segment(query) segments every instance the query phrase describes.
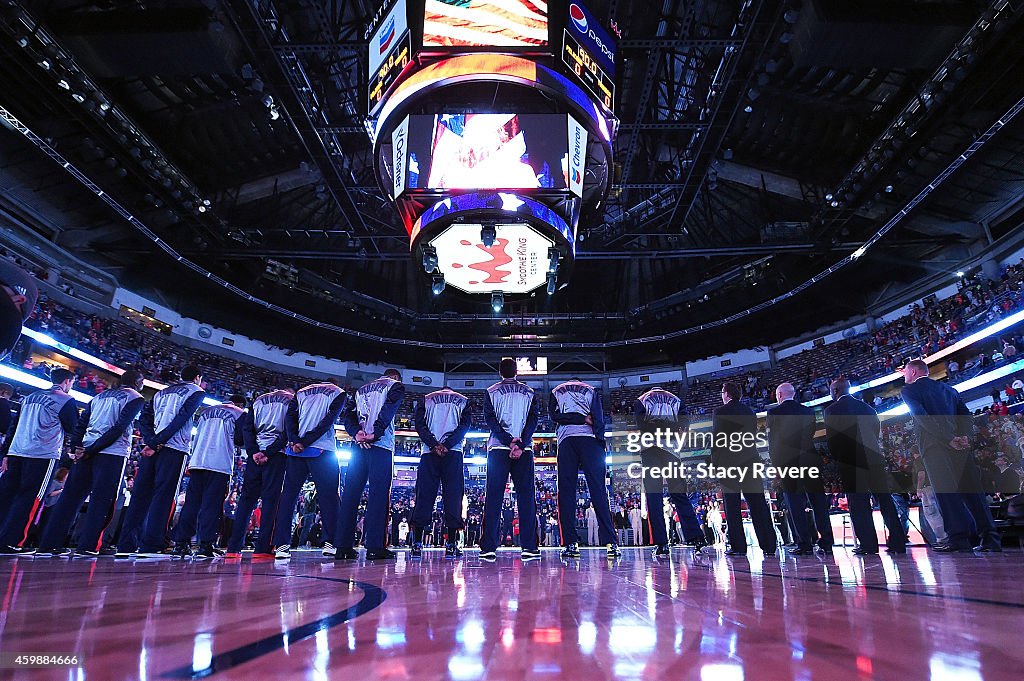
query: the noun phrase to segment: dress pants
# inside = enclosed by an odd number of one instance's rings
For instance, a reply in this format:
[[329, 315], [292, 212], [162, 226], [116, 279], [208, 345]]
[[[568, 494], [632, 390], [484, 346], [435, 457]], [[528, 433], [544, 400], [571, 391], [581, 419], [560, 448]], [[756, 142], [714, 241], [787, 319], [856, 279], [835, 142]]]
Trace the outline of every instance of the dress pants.
[[759, 480], [754, 480], [753, 483], [730, 485], [724, 481], [722, 486], [724, 510], [727, 524], [726, 531], [729, 547], [733, 552], [746, 553], [747, 541], [743, 526], [740, 495], [746, 500], [750, 517], [759, 546], [763, 552], [770, 554], [777, 550], [777, 540], [770, 508], [767, 502]]
[[269, 553], [272, 549], [272, 542], [279, 501], [281, 496], [287, 458], [282, 452], [268, 458], [267, 462], [262, 465], [257, 464], [250, 458], [244, 470], [242, 488], [238, 498], [233, 528], [227, 547], [227, 553], [239, 553], [243, 547], [250, 518], [257, 504], [257, 500], [262, 500], [259, 529], [255, 542], [255, 553]]
[[[871, 502], [871, 494], [866, 492], [847, 493], [851, 523], [860, 548], [872, 551], [878, 551], [878, 543]], [[899, 515], [891, 494], [887, 493], [876, 493], [875, 495], [885, 526], [888, 531], [888, 548], [897, 551], [904, 551], [906, 546], [906, 536], [903, 530]]]
[[[677, 510], [685, 541], [690, 542], [701, 539], [704, 535], [689, 497], [681, 492], [669, 493], [669, 500]], [[649, 528], [652, 543], [656, 546], [668, 544], [668, 534], [663, 511], [663, 495], [659, 493], [647, 493], [646, 498]]]
[[582, 470], [598, 520], [600, 541], [603, 545], [616, 543], [616, 535], [610, 511], [607, 489], [605, 485], [606, 455], [603, 445], [596, 438], [584, 436], [566, 437], [558, 446], [557, 459], [557, 504], [562, 546], [580, 543], [576, 528], [576, 518], [578, 474]]
[[537, 536], [536, 489], [533, 452], [528, 450], [518, 459], [510, 459], [510, 449], [495, 447], [488, 451], [487, 463], [484, 514], [480, 547], [482, 552], [495, 551], [501, 541], [502, 509], [505, 487], [510, 475], [517, 498], [521, 532], [520, 541], [522, 548], [530, 550], [538, 550]]
[[[784, 498], [786, 506], [789, 511], [794, 531], [794, 539], [798, 546], [805, 549], [811, 549], [816, 543], [824, 549], [831, 550], [834, 543], [834, 539], [829, 512], [830, 508], [829, 500], [825, 494], [820, 492], [784, 492]], [[805, 509], [810, 507], [813, 515], [813, 527], [809, 520]]]
[[412, 518], [413, 527], [418, 537], [429, 527], [439, 485], [441, 489], [443, 510], [449, 541], [454, 541], [454, 534], [465, 526], [462, 516], [462, 500], [464, 495], [465, 483], [462, 451], [449, 451], [443, 457], [431, 452], [422, 454], [417, 471], [415, 494], [415, 505]]
[[336, 525], [339, 502], [340, 468], [335, 451], [310, 447], [305, 449], [303, 453], [318, 451], [317, 456], [286, 456], [284, 480], [273, 535], [273, 547], [287, 546], [291, 544], [292, 523], [296, 502], [307, 477], [312, 477], [317, 493], [323, 524], [323, 536], [328, 541], [333, 538]]
[[49, 517], [40, 539], [40, 548], [46, 550], [58, 549], [63, 546], [73, 523], [85, 499], [89, 497], [89, 504], [85, 517], [77, 530], [76, 545], [79, 550], [99, 550], [101, 536], [112, 515], [113, 505], [124, 474], [127, 458], [119, 455], [100, 453], [74, 463], [70, 470], [63, 490]]
[[200, 545], [212, 545], [216, 539], [218, 526], [222, 517], [225, 499], [229, 488], [230, 474], [202, 469], [190, 469], [190, 480], [184, 503], [174, 530], [176, 544], [189, 544], [194, 533], [197, 537]]
[[335, 546], [340, 549], [350, 549], [354, 547], [357, 514], [364, 487], [369, 486], [367, 503], [364, 520], [364, 546], [370, 551], [378, 551], [387, 547], [387, 531], [391, 488], [393, 476], [393, 451], [375, 445], [366, 450], [357, 446], [352, 449], [352, 454], [346, 470], [340, 513], [336, 533], [332, 534], [330, 526], [325, 522], [325, 536], [334, 538]]
[[9, 454], [6, 458], [7, 470], [0, 477], [0, 547], [22, 545], [41, 505], [52, 473], [56, 466], [58, 460], [18, 456]]
[[184, 470], [186, 452], [164, 447], [150, 457], [142, 457], [133, 484], [131, 502], [126, 513], [118, 548], [122, 552], [131, 552], [137, 549], [149, 553], [161, 552], [166, 546], [167, 527], [174, 510], [175, 500]]
[[983, 492], [980, 473], [972, 454], [964, 452], [957, 452], [951, 449], [934, 447], [925, 451], [923, 458], [924, 465], [938, 504], [948, 544], [956, 548], [971, 548], [975, 535], [982, 540], [997, 541], [995, 527], [987, 500]]

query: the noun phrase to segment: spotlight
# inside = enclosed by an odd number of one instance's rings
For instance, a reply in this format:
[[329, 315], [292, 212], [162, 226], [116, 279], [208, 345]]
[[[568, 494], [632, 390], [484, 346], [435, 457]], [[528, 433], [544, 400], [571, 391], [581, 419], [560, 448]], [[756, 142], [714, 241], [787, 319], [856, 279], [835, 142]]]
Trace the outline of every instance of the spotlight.
[[557, 287], [557, 275], [554, 271], [547, 273], [547, 294], [552, 296], [555, 292]]
[[831, 193], [827, 193], [825, 196], [825, 200], [827, 201], [831, 201], [833, 198], [833, 194]]
[[752, 113], [753, 109], [753, 107], [749, 104], [744, 107], [744, 112], [750, 114], [748, 113]]
[[432, 291], [435, 296], [440, 295], [444, 291], [445, 287], [445, 279], [443, 274], [438, 273], [433, 275], [432, 280]]
[[499, 313], [502, 311], [504, 302], [504, 297], [502, 292], [497, 291], [492, 293], [491, 300], [491, 305], [494, 312]]
[[280, 117], [280, 113], [276, 106], [271, 106], [269, 114], [270, 121], [277, 121]]
[[490, 225], [483, 225], [481, 229], [481, 241], [485, 247], [492, 247], [496, 239], [496, 226], [492, 224]]
[[548, 249], [549, 265], [549, 271], [553, 273], [557, 271], [559, 263], [560, 257], [560, 251], [556, 248], [553, 247]]
[[66, 80], [62, 79], [60, 80], [59, 80], [57, 84], [59, 88], [67, 90], [70, 90], [70, 85]]
[[438, 258], [436, 250], [432, 247], [428, 246], [423, 248], [422, 253], [422, 265], [426, 273], [430, 274], [438, 268]]
[[893, 185], [890, 184], [885, 186], [884, 191], [887, 193], [891, 193], [895, 190], [894, 189]]
[[963, 278], [965, 276], [965, 272], [961, 270], [956, 272], [956, 276], [959, 278]]

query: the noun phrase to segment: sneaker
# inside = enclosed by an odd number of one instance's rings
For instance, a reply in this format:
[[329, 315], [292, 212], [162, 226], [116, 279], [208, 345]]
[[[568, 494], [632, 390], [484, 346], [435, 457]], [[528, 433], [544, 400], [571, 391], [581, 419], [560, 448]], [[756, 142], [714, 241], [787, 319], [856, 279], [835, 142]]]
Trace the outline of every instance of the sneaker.
[[496, 551], [481, 551], [479, 555], [479, 559], [490, 561], [496, 561]]
[[447, 542], [445, 546], [445, 558], [458, 558], [464, 555], [462, 551], [455, 542]]
[[96, 550], [80, 549], [76, 549], [73, 554], [73, 558], [97, 558], [101, 555], [100, 551]]
[[54, 548], [52, 549], [40, 549], [35, 552], [35, 556], [46, 558], [59, 558], [70, 557], [74, 552], [68, 548]]
[[570, 544], [565, 547], [560, 554], [562, 558], [576, 559], [580, 558], [580, 553], [577, 544]]
[[387, 560], [394, 559], [398, 556], [396, 553], [386, 548], [374, 550], [366, 550], [366, 560]]
[[193, 557], [198, 560], [212, 559], [224, 556], [223, 551], [209, 544], [201, 544], [196, 551]]
[[0, 556], [9, 556], [13, 557], [22, 555], [21, 550], [16, 547], [11, 546], [7, 545], [8, 546], [0, 546]]
[[614, 544], [608, 544], [606, 548], [607, 548], [607, 558], [611, 559], [621, 557], [622, 554], [618, 546]]
[[329, 542], [324, 542], [322, 549], [322, 555], [325, 557], [332, 557], [332, 558], [336, 556], [337, 550], [333, 544]]
[[411, 551], [411, 556], [414, 558], [422, 558], [423, 547], [422, 543], [418, 543], [413, 544]]
[[191, 547], [185, 543], [178, 543], [173, 548], [170, 555], [173, 558], [183, 559], [191, 555]]
[[656, 547], [653, 553], [654, 557], [666, 557], [670, 555], [669, 547], [663, 544]]
[[523, 549], [521, 553], [521, 560], [524, 561], [536, 560], [541, 558], [541, 552], [537, 549]]
[[135, 556], [135, 552], [127, 549], [121, 550], [114, 548], [114, 559], [129, 559]]
[[335, 561], [344, 560], [357, 560], [359, 557], [358, 551], [353, 548], [342, 548], [337, 550], [336, 554], [334, 557]]
[[275, 550], [274, 555], [275, 559], [280, 560], [286, 560], [291, 558], [290, 545], [282, 545]]
[[112, 546], [103, 546], [99, 551], [99, 557], [117, 557], [117, 551], [116, 547]]

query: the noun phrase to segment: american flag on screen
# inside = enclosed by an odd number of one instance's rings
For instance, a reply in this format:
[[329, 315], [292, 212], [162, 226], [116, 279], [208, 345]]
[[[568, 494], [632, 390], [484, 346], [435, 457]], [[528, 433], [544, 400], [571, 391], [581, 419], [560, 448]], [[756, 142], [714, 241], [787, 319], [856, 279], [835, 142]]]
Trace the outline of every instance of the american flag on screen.
[[424, 46], [481, 46], [485, 47], [534, 46], [547, 45], [548, 39], [547, 3], [543, 0], [425, 0]]

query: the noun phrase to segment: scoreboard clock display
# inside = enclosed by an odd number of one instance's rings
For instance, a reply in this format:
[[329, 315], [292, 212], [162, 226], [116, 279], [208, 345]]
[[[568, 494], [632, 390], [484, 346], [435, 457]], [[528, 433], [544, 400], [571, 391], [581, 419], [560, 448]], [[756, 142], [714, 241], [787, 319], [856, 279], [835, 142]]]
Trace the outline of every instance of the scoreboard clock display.
[[368, 89], [368, 107], [372, 116], [382, 104], [385, 95], [393, 84], [412, 61], [412, 45], [410, 33], [407, 31], [401, 39], [397, 40], [388, 55], [383, 58], [376, 71], [370, 73]]
[[614, 81], [588, 49], [582, 46], [578, 40], [566, 30], [564, 36], [562, 59], [569, 71], [583, 87], [589, 91], [606, 110], [610, 111], [614, 110], [615, 90]]

